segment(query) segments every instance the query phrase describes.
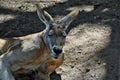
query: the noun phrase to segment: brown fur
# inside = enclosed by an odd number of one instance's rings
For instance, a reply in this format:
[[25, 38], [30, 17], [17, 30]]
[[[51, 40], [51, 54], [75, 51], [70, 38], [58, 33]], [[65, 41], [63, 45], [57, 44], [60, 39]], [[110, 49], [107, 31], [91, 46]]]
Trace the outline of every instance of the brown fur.
[[[45, 19], [45, 17], [47, 17], [51, 20], [50, 22], [53, 22], [53, 18], [45, 11], [38, 5], [36, 5], [37, 9], [38, 15], [41, 21], [45, 24], [47, 28], [42, 32], [37, 33], [28, 35], [27, 36], [10, 38], [2, 39], [0, 39], [0, 71], [4, 73], [0, 73], [0, 78], [3, 80], [15, 80], [13, 76], [14, 75], [17, 79], [17, 75], [22, 74], [27, 74], [32, 71], [35, 71], [36, 73], [34, 76], [34, 80], [50, 80], [50, 74], [63, 63], [64, 59], [64, 54], [62, 53], [62, 49], [64, 45], [66, 36], [67, 36], [66, 30], [71, 22], [74, 20], [77, 15], [78, 15], [79, 11], [80, 10], [76, 9], [66, 16], [59, 21], [59, 23], [50, 23], [53, 24], [52, 28], [49, 27], [52, 27], [48, 24], [49, 22], [50, 21]], [[50, 37], [50, 31], [54, 33], [52, 34]], [[47, 38], [45, 37], [46, 35], [47, 37]], [[7, 75], [7, 76], [4, 75], [8, 74]], [[37, 73], [36, 71], [37, 69]]]
[[[40, 43], [41, 49], [39, 49], [39, 51], [35, 57], [33, 57], [33, 60], [22, 61], [21, 63], [21, 61], [19, 62], [15, 61], [13, 65], [16, 64], [20, 66], [31, 65], [37, 66], [40, 65], [39, 70], [41, 71], [40, 74], [45, 74], [43, 75], [48, 74], [50, 74], [51, 73], [63, 63], [64, 59], [64, 55], [58, 59], [55, 59], [50, 56], [50, 51], [49, 47], [45, 44], [43, 40], [43, 36], [41, 35], [40, 39], [41, 41]], [[4, 53], [5, 51], [7, 52], [8, 50], [11, 51], [17, 48], [14, 47], [13, 49], [14, 44], [16, 46], [14, 42], [17, 41], [26, 41], [27, 39], [27, 42], [35, 36], [37, 34], [31, 34], [33, 35], [29, 35], [27, 36], [14, 38], [10, 40], [9, 38], [7, 39], [3, 40], [5, 39], [1, 39], [2, 40], [1, 42], [4, 40], [4, 42], [1, 48], [1, 53], [4, 48]], [[23, 68], [20, 68], [16, 70], [12, 73], [15, 75], [23, 74], [26, 73], [27, 73], [31, 70], [27, 70]], [[41, 34], [43, 33], [38, 33]], [[38, 74], [40, 77], [39, 73]], [[28, 55], [29, 57], [29, 54]]]

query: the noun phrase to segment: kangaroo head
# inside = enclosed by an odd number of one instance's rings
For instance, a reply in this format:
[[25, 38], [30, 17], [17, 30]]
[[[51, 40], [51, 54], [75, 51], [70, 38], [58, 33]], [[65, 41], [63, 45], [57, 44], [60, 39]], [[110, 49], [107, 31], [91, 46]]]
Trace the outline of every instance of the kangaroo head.
[[46, 26], [46, 28], [44, 36], [45, 44], [46, 42], [47, 46], [49, 46], [51, 53], [50, 52], [51, 57], [55, 58], [56, 59], [60, 57], [61, 55], [62, 57], [63, 52], [62, 54], [62, 49], [65, 43], [65, 40], [67, 35], [66, 30], [70, 24], [76, 17], [78, 15], [79, 11], [77, 8], [67, 15], [57, 22], [55, 22], [51, 15], [47, 12], [42, 9], [37, 3], [36, 5], [37, 9], [37, 13], [39, 18]]

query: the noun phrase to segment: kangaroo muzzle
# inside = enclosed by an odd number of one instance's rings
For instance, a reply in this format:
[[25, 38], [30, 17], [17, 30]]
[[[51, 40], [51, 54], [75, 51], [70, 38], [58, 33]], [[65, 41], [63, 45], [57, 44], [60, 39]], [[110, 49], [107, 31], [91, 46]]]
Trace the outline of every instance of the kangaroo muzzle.
[[57, 59], [58, 58], [62, 55], [62, 48], [57, 46], [54, 46], [52, 51], [51, 56], [52, 56]]

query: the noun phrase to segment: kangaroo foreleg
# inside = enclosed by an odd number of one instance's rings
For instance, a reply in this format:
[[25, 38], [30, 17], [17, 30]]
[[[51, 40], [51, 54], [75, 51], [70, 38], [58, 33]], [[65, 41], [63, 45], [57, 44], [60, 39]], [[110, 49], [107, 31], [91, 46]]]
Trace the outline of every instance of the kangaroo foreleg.
[[7, 63], [7, 61], [5, 61], [0, 55], [0, 80], [15, 80], [12, 74], [12, 72], [11, 72]]

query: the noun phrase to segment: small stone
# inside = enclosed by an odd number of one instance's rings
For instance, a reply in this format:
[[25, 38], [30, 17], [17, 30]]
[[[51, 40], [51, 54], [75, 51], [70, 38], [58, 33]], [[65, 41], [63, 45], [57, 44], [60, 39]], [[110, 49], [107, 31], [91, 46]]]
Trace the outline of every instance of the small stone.
[[91, 74], [91, 77], [95, 77], [95, 74]]
[[90, 72], [90, 69], [86, 69], [86, 73]]

